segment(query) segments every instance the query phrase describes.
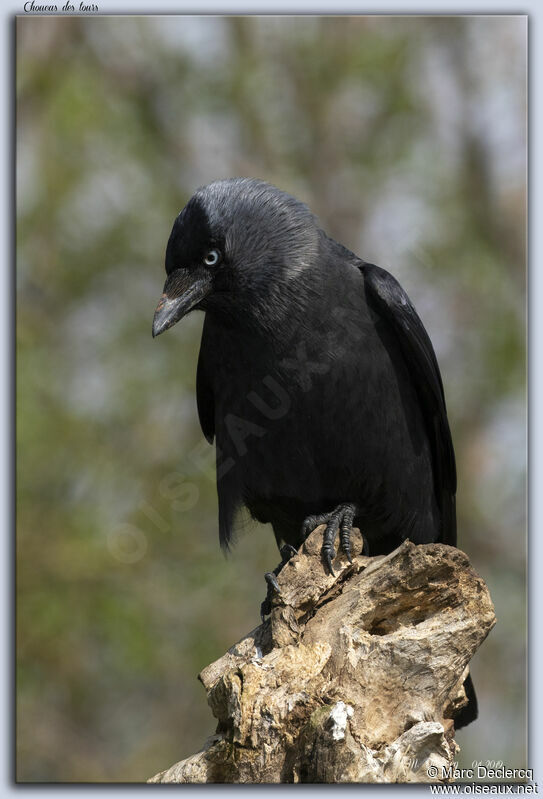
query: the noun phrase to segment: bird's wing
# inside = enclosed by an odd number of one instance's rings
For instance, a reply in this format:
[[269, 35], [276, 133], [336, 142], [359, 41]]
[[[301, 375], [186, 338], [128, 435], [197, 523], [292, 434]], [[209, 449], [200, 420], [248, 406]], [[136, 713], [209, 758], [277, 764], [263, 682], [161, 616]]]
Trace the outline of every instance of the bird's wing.
[[200, 424], [203, 433], [209, 444], [213, 443], [215, 432], [215, 406], [213, 390], [206, 373], [205, 358], [205, 337], [203, 336], [198, 360], [196, 382], [197, 405]]
[[368, 302], [390, 326], [395, 332], [404, 358], [418, 395], [432, 448], [434, 463], [436, 498], [441, 510], [443, 527], [440, 539], [443, 543], [456, 545], [456, 514], [455, 510], [456, 478], [455, 456], [448, 422], [442, 381], [437, 361], [431, 341], [408, 296], [394, 277], [383, 269], [372, 264], [365, 264], [360, 268], [365, 280]]

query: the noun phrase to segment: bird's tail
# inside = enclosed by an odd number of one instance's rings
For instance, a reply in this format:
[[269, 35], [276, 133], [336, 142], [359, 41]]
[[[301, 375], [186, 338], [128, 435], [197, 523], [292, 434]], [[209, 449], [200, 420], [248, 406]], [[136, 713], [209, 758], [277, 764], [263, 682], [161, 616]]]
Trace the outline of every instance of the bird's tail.
[[470, 673], [469, 672], [464, 682], [464, 688], [468, 701], [468, 703], [454, 719], [454, 724], [456, 730], [466, 726], [475, 720], [478, 716], [478, 704], [476, 695]]
[[453, 546], [457, 546], [457, 532], [456, 509], [456, 499], [455, 494], [444, 488], [442, 495], [441, 509], [442, 517], [442, 543]]

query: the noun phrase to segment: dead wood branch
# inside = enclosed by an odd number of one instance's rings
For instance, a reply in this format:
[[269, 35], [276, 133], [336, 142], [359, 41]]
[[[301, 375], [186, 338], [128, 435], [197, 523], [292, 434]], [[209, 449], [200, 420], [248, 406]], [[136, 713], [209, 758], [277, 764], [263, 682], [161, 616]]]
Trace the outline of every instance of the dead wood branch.
[[[358, 554], [351, 566], [340, 553], [334, 561], [335, 576], [326, 574], [320, 557], [323, 528], [318, 528], [278, 576], [282, 594], [275, 599], [271, 619], [257, 628], [199, 674], [219, 728], [198, 753], [155, 776], [150, 782], [176, 783], [377, 782], [428, 782], [434, 765], [440, 774], [453, 761], [458, 748], [454, 739], [454, 716], [466, 701], [463, 685], [469, 661], [496, 621], [487, 588], [462, 551], [442, 544], [418, 545], [406, 542], [389, 555], [370, 558]], [[361, 551], [361, 536], [355, 530], [353, 551]]]

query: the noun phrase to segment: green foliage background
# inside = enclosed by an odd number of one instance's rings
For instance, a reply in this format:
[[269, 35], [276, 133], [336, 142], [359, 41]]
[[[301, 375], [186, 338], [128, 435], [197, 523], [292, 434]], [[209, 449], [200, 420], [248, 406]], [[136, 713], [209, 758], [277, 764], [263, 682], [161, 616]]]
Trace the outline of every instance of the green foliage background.
[[525, 190], [526, 20], [522, 17], [207, 17], [17, 18], [17, 697], [18, 779], [30, 781], [141, 781], [197, 749], [215, 727], [196, 673], [257, 624], [265, 572], [278, 561], [272, 534], [246, 524], [233, 557], [225, 559], [218, 550], [213, 455], [198, 428], [194, 389], [201, 316], [194, 314], [159, 340], [150, 339], [151, 318], [163, 284], [163, 256], [172, 221], [196, 187], [223, 176], [244, 175], [265, 178], [309, 203], [328, 232], [365, 258], [393, 271], [410, 293], [433, 338], [442, 368], [458, 460], [459, 541], [491, 588], [499, 623], [472, 663], [481, 709], [480, 722], [458, 735], [461, 763], [501, 759], [509, 767], [526, 766], [525, 626]]

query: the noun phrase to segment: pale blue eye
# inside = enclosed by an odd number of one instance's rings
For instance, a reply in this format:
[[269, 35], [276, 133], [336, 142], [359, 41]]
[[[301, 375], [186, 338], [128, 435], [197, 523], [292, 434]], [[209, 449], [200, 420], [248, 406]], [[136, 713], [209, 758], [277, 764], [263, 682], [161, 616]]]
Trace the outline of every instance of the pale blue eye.
[[218, 250], [212, 249], [205, 255], [204, 259], [204, 263], [208, 266], [214, 266], [219, 262], [220, 258], [220, 254]]

